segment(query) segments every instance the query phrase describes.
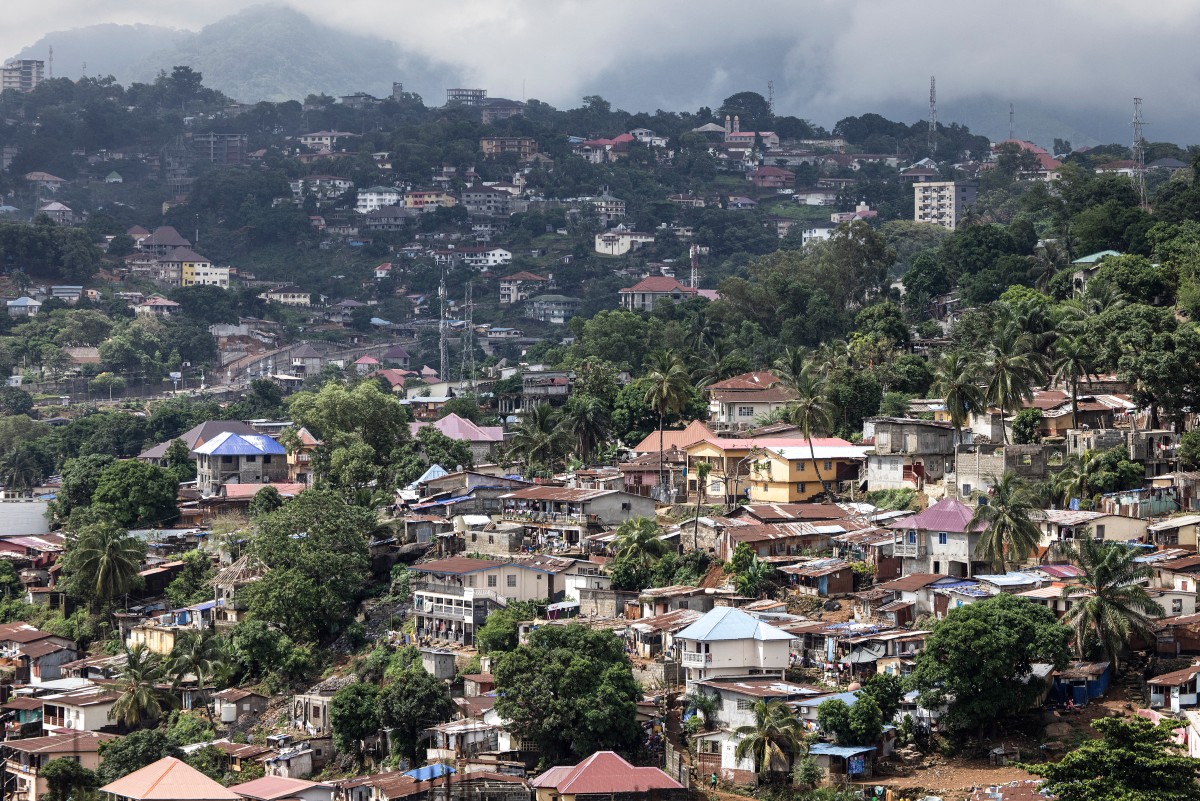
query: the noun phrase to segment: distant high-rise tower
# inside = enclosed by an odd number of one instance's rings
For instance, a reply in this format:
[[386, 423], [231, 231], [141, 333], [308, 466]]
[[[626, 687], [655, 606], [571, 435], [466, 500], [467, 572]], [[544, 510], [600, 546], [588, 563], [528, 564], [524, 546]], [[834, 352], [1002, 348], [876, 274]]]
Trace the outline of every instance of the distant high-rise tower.
[[1147, 123], [1143, 120], [1141, 110], [1142, 100], [1139, 96], [1134, 98], [1133, 134], [1132, 159], [1134, 163], [1134, 185], [1139, 198], [1139, 202], [1144, 208], [1147, 204], [1147, 200], [1145, 180], [1145, 145], [1143, 131], [1143, 126]]
[[936, 81], [935, 76], [931, 76], [930, 83], [929, 108], [928, 133], [928, 146], [931, 158], [936, 155], [937, 143], [937, 124], [936, 101]]

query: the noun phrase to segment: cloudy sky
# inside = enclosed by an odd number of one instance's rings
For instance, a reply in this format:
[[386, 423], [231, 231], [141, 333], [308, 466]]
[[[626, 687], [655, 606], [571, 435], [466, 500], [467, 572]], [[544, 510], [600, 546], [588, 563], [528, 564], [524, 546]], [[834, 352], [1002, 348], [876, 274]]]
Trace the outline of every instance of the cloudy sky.
[[[287, 4], [320, 21], [352, 32], [388, 37], [406, 49], [453, 65], [495, 96], [536, 97], [564, 108], [575, 105], [583, 94], [602, 94], [624, 109], [697, 108], [746, 88], [766, 93], [766, 80], [774, 81], [778, 109], [829, 124], [843, 115], [877, 109], [915, 110], [924, 105], [931, 73], [938, 76], [939, 107], [953, 111], [956, 102], [988, 95], [1007, 118], [1007, 102], [1056, 109], [1068, 116], [1083, 111], [1105, 141], [1126, 141], [1133, 95], [1145, 97], [1148, 138], [1200, 139], [1188, 134], [1200, 104], [1194, 48], [1200, 32], [1200, 3], [1188, 0], [1135, 3], [1124, 0], [1013, 0], [990, 4], [950, 0], [753, 0], [744, 4], [717, 0], [610, 0], [600, 3], [577, 0], [341, 0], [285, 0]], [[103, 22], [158, 24], [193, 29], [254, 4], [248, 0], [164, 3], [160, 0], [43, 0], [6, 7], [0, 34], [0, 53], [12, 54], [51, 31]]]

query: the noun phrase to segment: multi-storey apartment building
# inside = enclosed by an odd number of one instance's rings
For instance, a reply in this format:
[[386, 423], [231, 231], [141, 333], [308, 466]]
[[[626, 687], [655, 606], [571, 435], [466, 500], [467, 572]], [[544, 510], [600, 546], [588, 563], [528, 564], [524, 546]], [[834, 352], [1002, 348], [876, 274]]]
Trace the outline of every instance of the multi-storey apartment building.
[[935, 224], [952, 230], [956, 229], [967, 208], [974, 204], [977, 196], [977, 185], [969, 182], [953, 181], [939, 181], [935, 182], [921, 182], [913, 184], [914, 196], [914, 221]]

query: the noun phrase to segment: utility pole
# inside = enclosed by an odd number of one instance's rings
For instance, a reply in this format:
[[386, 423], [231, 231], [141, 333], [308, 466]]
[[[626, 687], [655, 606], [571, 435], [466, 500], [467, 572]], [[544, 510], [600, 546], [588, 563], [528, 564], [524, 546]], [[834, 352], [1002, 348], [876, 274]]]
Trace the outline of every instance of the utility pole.
[[1145, 153], [1143, 127], [1146, 124], [1142, 117], [1142, 101], [1141, 97], [1134, 97], [1134, 114], [1132, 122], [1133, 130], [1133, 144], [1132, 151], [1134, 166], [1134, 188], [1138, 195], [1140, 205], [1145, 209], [1147, 205], [1147, 198], [1145, 180]]
[[466, 286], [465, 295], [465, 327], [462, 341], [463, 345], [460, 370], [460, 383], [467, 382], [470, 389], [474, 393], [475, 381], [475, 359], [474, 355], [475, 335], [473, 324], [473, 281], [469, 281]]
[[443, 267], [438, 292], [440, 303], [439, 336], [439, 379], [445, 381], [449, 379], [449, 325], [447, 303], [446, 273]]
[[928, 146], [931, 158], [936, 155], [937, 143], [937, 123], [936, 100], [936, 80], [935, 76], [931, 76], [930, 83], [929, 106], [928, 131]]

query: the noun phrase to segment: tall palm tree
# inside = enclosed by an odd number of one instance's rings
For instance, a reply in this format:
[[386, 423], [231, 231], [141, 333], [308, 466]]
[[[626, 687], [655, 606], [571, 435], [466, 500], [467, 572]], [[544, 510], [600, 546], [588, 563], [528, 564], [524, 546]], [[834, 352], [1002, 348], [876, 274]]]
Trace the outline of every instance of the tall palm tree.
[[[171, 655], [169, 670], [173, 678], [173, 686], [178, 687], [190, 676], [195, 678], [197, 689], [197, 699], [203, 701], [208, 684], [218, 672], [218, 667], [226, 658], [221, 647], [221, 642], [213, 630], [206, 629], [190, 633], [177, 639]], [[211, 711], [206, 704], [202, 704], [206, 715], [211, 716]]]
[[81, 528], [67, 548], [64, 558], [64, 570], [85, 583], [81, 590], [89, 594], [95, 604], [110, 602], [134, 588], [145, 552], [144, 544], [115, 524], [100, 522]]
[[753, 705], [754, 723], [738, 727], [735, 731], [741, 738], [735, 749], [735, 758], [741, 760], [750, 755], [760, 777], [787, 770], [790, 759], [803, 748], [804, 735], [799, 720], [784, 702], [777, 700], [759, 700]]
[[1010, 471], [999, 478], [991, 477], [993, 488], [987, 502], [977, 506], [969, 525], [969, 531], [983, 530], [975, 551], [974, 558], [989, 562], [997, 572], [1006, 572], [1006, 562], [1021, 563], [1033, 553], [1042, 537], [1036, 523], [1042, 511], [1034, 503], [1028, 487], [1016, 474]]
[[1072, 406], [1072, 427], [1079, 429], [1078, 410], [1078, 386], [1081, 378], [1095, 375], [1091, 350], [1080, 337], [1072, 336], [1059, 337], [1055, 350], [1055, 356], [1051, 366], [1055, 380], [1064, 382], [1070, 387]]
[[691, 393], [691, 384], [688, 373], [680, 356], [673, 352], [660, 350], [652, 354], [649, 361], [649, 370], [644, 379], [645, 387], [643, 401], [658, 413], [658, 425], [660, 437], [659, 468], [659, 491], [665, 491], [666, 483], [664, 467], [664, 420], [668, 413], [679, 414], [687, 403]]
[[589, 464], [596, 450], [606, 441], [609, 424], [609, 413], [607, 405], [599, 398], [589, 395], [579, 395], [569, 399], [561, 414], [560, 425], [575, 440], [577, 456], [585, 466]]
[[956, 432], [955, 443], [961, 442], [961, 431], [973, 414], [984, 410], [986, 406], [984, 394], [979, 382], [980, 374], [978, 361], [962, 352], [950, 352], [942, 355], [936, 364], [936, 375], [933, 392], [943, 399]]
[[569, 446], [568, 442], [569, 436], [559, 424], [559, 411], [548, 404], [541, 404], [523, 416], [519, 425], [515, 428], [508, 446], [509, 453], [523, 460], [530, 471], [538, 467], [543, 467], [552, 471]]
[[1002, 440], [1007, 444], [1007, 428], [1005, 421], [1008, 410], [1014, 409], [1024, 401], [1032, 397], [1032, 384], [1038, 374], [1038, 367], [1034, 358], [1028, 353], [1020, 336], [1010, 328], [999, 333], [992, 344], [987, 366], [987, 381], [986, 400], [1001, 409]]
[[145, 724], [152, 725], [162, 717], [163, 707], [157, 684], [164, 676], [163, 665], [158, 655], [146, 649], [144, 645], [139, 644], [126, 651], [127, 661], [117, 682], [120, 695], [109, 712], [109, 717], [124, 726], [132, 728]]
[[819, 465], [815, 455], [814, 437], [828, 433], [833, 427], [834, 406], [826, 395], [825, 379], [815, 377], [809, 368], [804, 368], [793, 378], [788, 387], [796, 396], [788, 404], [788, 420], [799, 428], [809, 445], [811, 460], [818, 480], [824, 493], [832, 495], [829, 487], [821, 474]]
[[630, 560], [639, 562], [643, 567], [650, 567], [669, 551], [666, 541], [660, 538], [661, 531], [656, 520], [648, 516], [624, 520], [616, 530], [616, 537], [614, 545], [614, 558], [618, 560]]
[[1086, 535], [1065, 547], [1068, 558], [1082, 569], [1084, 574], [1078, 583], [1063, 588], [1063, 597], [1068, 598], [1082, 589], [1088, 592], [1086, 597], [1074, 599], [1063, 620], [1074, 629], [1074, 645], [1082, 659], [1090, 643], [1097, 645], [1113, 665], [1115, 673], [1119, 668], [1122, 648], [1127, 644], [1131, 634], [1150, 636], [1154, 629], [1154, 618], [1163, 616], [1164, 609], [1148, 595], [1145, 585], [1154, 572], [1149, 565], [1135, 561], [1138, 551], [1121, 543], [1100, 541]]

